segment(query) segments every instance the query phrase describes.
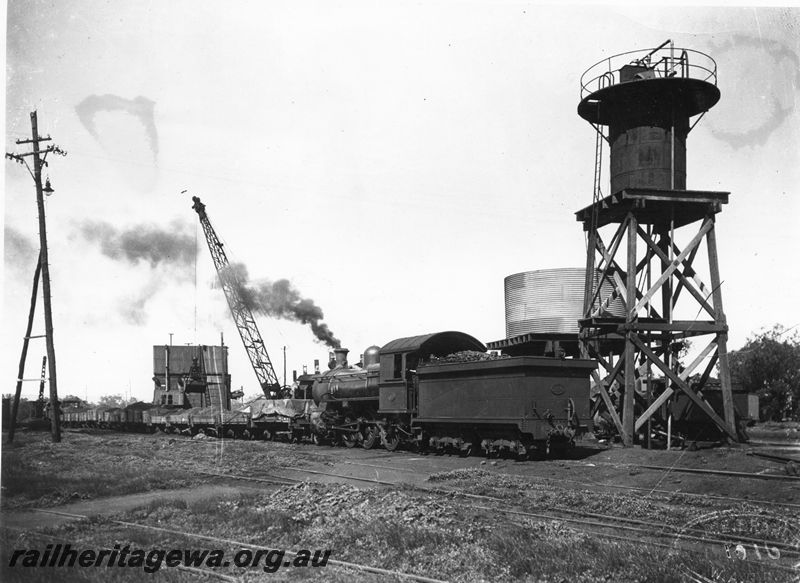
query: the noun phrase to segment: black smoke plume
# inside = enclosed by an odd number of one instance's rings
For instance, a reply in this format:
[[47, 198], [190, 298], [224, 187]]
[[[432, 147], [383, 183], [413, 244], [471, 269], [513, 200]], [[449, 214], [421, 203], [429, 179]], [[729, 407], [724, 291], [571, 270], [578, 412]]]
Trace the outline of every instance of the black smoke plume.
[[237, 290], [243, 302], [250, 310], [274, 317], [298, 322], [309, 325], [313, 333], [318, 340], [333, 348], [339, 348], [342, 344], [333, 334], [327, 325], [321, 321], [324, 317], [322, 309], [314, 303], [312, 299], [302, 297], [299, 291], [287, 279], [281, 279], [274, 282], [266, 281], [255, 283], [250, 283], [246, 265], [235, 263], [230, 265], [223, 271], [222, 276], [226, 282]]
[[88, 241], [98, 243], [103, 254], [113, 259], [127, 261], [131, 263], [148, 262], [152, 268], [162, 263], [167, 263], [179, 266], [188, 266], [194, 263], [196, 251], [194, 236], [189, 234], [188, 224], [180, 222], [173, 222], [169, 229], [152, 225], [140, 225], [121, 230], [104, 221], [85, 221], [79, 226], [82, 236]]

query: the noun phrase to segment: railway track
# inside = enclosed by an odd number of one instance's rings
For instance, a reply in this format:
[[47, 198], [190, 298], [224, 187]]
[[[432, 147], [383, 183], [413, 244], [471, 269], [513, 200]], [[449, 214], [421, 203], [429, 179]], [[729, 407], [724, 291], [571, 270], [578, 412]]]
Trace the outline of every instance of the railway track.
[[[411, 485], [407, 489], [418, 492], [458, 497], [466, 508], [504, 514], [511, 520], [518, 519], [561, 521], [600, 539], [673, 548], [688, 552], [712, 548], [718, 550], [739, 544], [763, 544], [780, 551], [782, 557], [798, 557], [798, 546], [786, 541], [757, 539], [736, 533], [707, 531], [703, 529], [683, 528], [630, 517], [563, 507], [542, 509], [511, 506], [509, 500], [499, 497], [471, 493], [452, 488]], [[335, 463], [347, 466], [371, 468], [387, 472], [382, 476], [370, 477], [354, 475], [340, 467], [333, 471], [295, 465], [276, 467], [269, 472], [220, 472], [192, 469], [193, 473], [221, 479], [245, 480], [271, 487], [287, 486], [311, 479], [327, 478], [384, 487], [394, 487], [405, 483], [402, 476], [420, 474], [420, 465], [414, 466], [416, 454], [376, 451], [354, 459], [346, 459], [345, 450], [327, 450], [323, 448], [285, 444], [273, 444], [305, 463]], [[498, 474], [553, 488], [565, 489], [567, 484], [594, 490], [600, 488], [622, 490], [654, 496], [684, 496], [718, 502], [718, 508], [728, 503], [744, 503], [778, 509], [797, 515], [800, 504], [647, 488], [617, 484], [606, 484], [572, 479], [522, 475], [497, 471]], [[606, 465], [623, 470], [637, 468], [667, 474], [684, 470], [721, 479], [762, 479], [762, 474], [634, 464], [617, 464], [595, 461], [593, 465]], [[218, 447], [223, 446], [222, 440], [194, 441]], [[225, 440], [224, 446], [235, 446], [236, 442]], [[440, 469], [456, 469], [453, 462]], [[775, 564], [764, 563], [767, 567], [781, 567]], [[387, 474], [391, 472], [398, 474], [390, 479]], [[419, 461], [437, 458], [424, 456]], [[579, 469], [581, 465], [575, 464], [572, 469]], [[799, 478], [785, 476], [791, 481]], [[404, 574], [392, 574], [402, 578]]]
[[[602, 483], [593, 481], [589, 482], [560, 478], [552, 478], [537, 476], [524, 476], [512, 473], [497, 472], [502, 475], [537, 482], [544, 482], [558, 487], [565, 482], [574, 485], [583, 486], [589, 489], [606, 488], [645, 492], [649, 494], [674, 495], [730, 502], [746, 503], [784, 508], [793, 511], [800, 510], [799, 504], [730, 496], [719, 496], [711, 494], [657, 489], [623, 485]], [[367, 463], [358, 461], [347, 460], [343, 462], [350, 465], [370, 467], [398, 472], [414, 472], [414, 469]], [[683, 468], [668, 468], [648, 466], [618, 465], [612, 466], [625, 469], [636, 467], [674, 471], [679, 471]], [[719, 475], [715, 472], [698, 470], [693, 473]], [[722, 474], [731, 477], [741, 477], [736, 473]], [[755, 478], [761, 475], [755, 474], [747, 474], [747, 476]], [[790, 480], [799, 478], [787, 476]], [[381, 459], [392, 459], [387, 456]]]
[[[216, 571], [194, 567], [183, 566], [169, 567], [165, 565], [164, 569], [174, 569], [188, 573], [194, 576], [199, 576], [205, 579], [210, 579], [232, 583], [241, 583], [241, 579]], [[3, 525], [2, 528], [9, 531], [16, 531], [27, 538], [39, 541], [47, 541], [58, 544], [64, 544], [66, 541], [63, 535], [58, 537], [40, 532], [34, 532], [27, 530], [17, 529]], [[76, 519], [88, 518], [86, 516], [41, 509], [36, 509], [37, 512], [68, 517]], [[107, 547], [97, 549], [111, 552], [113, 550]]]
[[[648, 495], [675, 496], [734, 503], [743, 503], [763, 506], [795, 512], [800, 508], [800, 504], [788, 502], [779, 502], [754, 498], [744, 498], [733, 496], [721, 496], [707, 493], [642, 487], [565, 478], [551, 478], [540, 476], [521, 475], [516, 473], [497, 472], [504, 475], [536, 482], [545, 482], [554, 487], [564, 488], [564, 484], [583, 487], [594, 490], [598, 488], [648, 493]], [[284, 448], [301, 457], [308, 452], [315, 459], [323, 458], [332, 463], [341, 463], [354, 466], [367, 467], [394, 472], [413, 474], [418, 472], [417, 468], [396, 466], [372, 462], [413, 461], [418, 454], [403, 452], [378, 452], [356, 459], [345, 459], [315, 446], [313, 452], [301, 444], [275, 443], [280, 447]], [[736, 479], [773, 480], [779, 482], [798, 482], [800, 477], [785, 475], [762, 474], [743, 472], [731, 472], [693, 468], [658, 466], [642, 464], [622, 464], [609, 462], [593, 461], [592, 465], [601, 465], [625, 471], [640, 470], [659, 472], [666, 476], [672, 473], [686, 473], [711, 476], [721, 479]], [[366, 482], [382, 485], [394, 485], [396, 483], [376, 478], [363, 478], [327, 473], [331, 477], [359, 482]], [[436, 459], [428, 456], [420, 456], [419, 459]], [[212, 445], [219, 442], [215, 441], [203, 442]], [[294, 468], [298, 471], [307, 471], [303, 468]], [[326, 473], [321, 471], [318, 475]]]
[[[229, 545], [235, 548], [269, 552], [278, 548], [261, 545], [256, 545], [244, 541], [212, 536], [170, 528], [118, 520], [109, 520], [110, 523], [128, 528], [168, 534], [206, 542]], [[422, 583], [447, 583], [446, 581], [415, 574], [380, 568], [355, 562], [332, 559], [328, 559], [327, 565], [350, 571], [357, 571]], [[182, 566], [171, 567], [197, 575], [202, 575], [233, 583], [241, 583], [242, 578], [213, 570]], [[90, 519], [88, 515], [66, 513], [48, 509], [34, 509], [35, 512], [69, 517], [75, 519]], [[31, 533], [25, 531], [26, 535], [31, 534], [36, 538], [41, 538], [63, 543], [63, 537], [54, 537], [41, 532]], [[298, 556], [295, 551], [285, 550], [286, 556], [291, 557]]]
[[[420, 493], [453, 496], [468, 500], [462, 507], [539, 521], [560, 521], [597, 538], [673, 549], [677, 552], [705, 552], [708, 548], [727, 549], [743, 544], [762, 545], [780, 553], [784, 559], [791, 558], [795, 562], [800, 556], [800, 548], [795, 544], [728, 533], [710, 532], [695, 528], [681, 528], [652, 521], [565, 508], [554, 508], [535, 512], [528, 509], [508, 506], [508, 501], [499, 497], [468, 493], [452, 488], [432, 487], [428, 488], [412, 488]], [[113, 524], [127, 528], [145, 530], [227, 545], [243, 549], [271, 551], [272, 547], [164, 527], [119, 520], [109, 520]], [[331, 559], [328, 563], [335, 567], [425, 583], [443, 583], [439, 580], [408, 573], [404, 573], [352, 562]], [[265, 474], [253, 475], [239, 475], [202, 472], [202, 474], [276, 485], [297, 484], [305, 480]], [[339, 478], [392, 486], [399, 483], [292, 467], [290, 470], [316, 476], [323, 475]], [[218, 571], [180, 566], [180, 570], [225, 581], [237, 582], [242, 579]], [[769, 568], [775, 568], [794, 573], [796, 569], [781, 563], [755, 560], [750, 562]], [[89, 519], [86, 515], [65, 513], [49, 509], [35, 509], [39, 512], [77, 519]], [[287, 551], [287, 556], [294, 556], [293, 551]]]
[[[581, 481], [564, 478], [552, 478], [537, 476], [525, 476], [500, 472], [501, 475], [529, 480], [535, 482], [545, 482], [557, 487], [564, 483], [585, 487], [589, 489], [605, 488], [644, 492], [651, 494], [668, 495], [672, 496], [677, 495], [685, 497], [762, 505], [783, 508], [793, 511], [800, 510], [799, 504], [730, 496], [720, 496], [711, 494], [648, 488], [616, 484], [611, 484], [592, 481]], [[415, 470], [407, 468], [400, 468], [375, 464], [370, 464], [354, 461], [345, 461], [351, 465], [364, 466], [400, 472], [411, 472]]]
[[[762, 545], [779, 552], [783, 561], [792, 557], [795, 564], [800, 557], [800, 547], [790, 541], [760, 539], [737, 533], [708, 531], [700, 528], [688, 528], [625, 516], [560, 507], [544, 508], [528, 508], [498, 496], [471, 493], [452, 487], [407, 485], [402, 479], [384, 479], [353, 475], [342, 472], [285, 465], [269, 472], [239, 473], [194, 470], [197, 474], [221, 479], [250, 481], [271, 488], [297, 484], [312, 479], [327, 478], [384, 487], [393, 487], [403, 484], [409, 492], [453, 497], [460, 500], [459, 507], [506, 515], [508, 523], [517, 524], [514, 520], [537, 521], [559, 521], [600, 540], [672, 549], [679, 553], [713, 551], [722, 553], [738, 545]], [[243, 549], [272, 550], [264, 546], [150, 525], [115, 520], [110, 522], [127, 528], [156, 531], [194, 539], [235, 545]], [[380, 462], [402, 459], [413, 461], [408, 455], [398, 458], [396, 454], [383, 453], [360, 460], [344, 460], [347, 466], [360, 466], [393, 472], [401, 475], [418, 473], [418, 469]], [[340, 569], [372, 573], [378, 576], [431, 583], [437, 580], [412, 574], [391, 571], [356, 563], [330, 560], [330, 564]], [[563, 479], [532, 476], [523, 476], [498, 472], [499, 475], [530, 481], [533, 485], [564, 488]], [[738, 501], [784, 507], [795, 514], [800, 505], [786, 504], [694, 494], [699, 497], [725, 502]], [[194, 575], [216, 578], [221, 581], [241, 581], [227, 573], [187, 567], [188, 572], [194, 569]], [[752, 563], [797, 574], [791, 567], [784, 563], [750, 560]], [[687, 495], [683, 492], [657, 491], [626, 486], [631, 491], [640, 492]], [[574, 485], [596, 488], [598, 484], [569, 480]], [[65, 515], [55, 510], [38, 509], [39, 512]], [[87, 518], [86, 516], [72, 514], [70, 518]]]
[[[673, 541], [672, 548], [676, 540], [695, 544], [699, 543], [717, 548], [734, 546], [743, 543], [767, 546], [780, 551], [784, 557], [800, 558], [800, 548], [797, 543], [762, 539], [739, 534], [708, 532], [697, 528], [683, 528], [658, 522], [565, 508], [551, 508], [546, 511], [532, 512], [525, 509], [508, 507], [508, 500], [499, 497], [469, 493], [454, 488], [407, 486], [412, 490], [421, 493], [445, 495], [494, 503], [490, 506], [475, 503], [465, 504], [468, 508], [542, 520], [557, 520], [575, 525], [588, 532], [621, 541], [649, 543], [666, 538]], [[404, 483], [400, 481], [389, 481], [293, 467], [285, 467], [280, 469], [317, 476], [327, 476], [349, 481], [363, 482], [385, 486], [396, 486]], [[301, 484], [304, 480], [268, 474], [260, 474], [256, 476], [217, 474], [222, 477], [273, 483], [277, 480], [285, 479]], [[361, 464], [357, 462], [347, 462], [353, 465], [363, 465], [388, 469], [400, 472], [413, 470], [375, 464]], [[638, 534], [638, 539], [613, 533], [620, 530]], [[768, 563], [762, 563], [766, 566], [775, 566]]]

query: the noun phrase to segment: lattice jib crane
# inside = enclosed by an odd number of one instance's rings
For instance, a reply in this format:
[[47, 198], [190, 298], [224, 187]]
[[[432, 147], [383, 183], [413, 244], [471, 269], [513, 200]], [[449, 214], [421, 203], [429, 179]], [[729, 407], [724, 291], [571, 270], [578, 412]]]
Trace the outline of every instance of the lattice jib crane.
[[236, 269], [231, 268], [222, 243], [217, 236], [210, 222], [205, 210], [205, 206], [198, 197], [193, 196], [193, 208], [198, 214], [213, 261], [231, 313], [254, 371], [264, 394], [269, 398], [271, 392], [279, 392], [280, 386], [277, 377], [252, 313], [243, 296], [243, 284]]

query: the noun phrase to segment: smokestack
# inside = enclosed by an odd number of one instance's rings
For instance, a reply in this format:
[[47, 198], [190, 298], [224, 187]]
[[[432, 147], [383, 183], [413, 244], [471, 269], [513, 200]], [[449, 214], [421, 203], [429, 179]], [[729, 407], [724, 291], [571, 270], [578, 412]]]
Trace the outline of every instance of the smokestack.
[[320, 360], [316, 359], [314, 361], [314, 370], [317, 375], [320, 371], [320, 366], [319, 361]]
[[346, 368], [348, 365], [347, 361], [347, 357], [349, 350], [345, 348], [338, 348], [333, 351], [336, 368]]
[[303, 365], [303, 373], [301, 374], [306, 375], [307, 373], [307, 365]]
[[336, 363], [335, 354], [332, 350], [330, 353], [329, 351], [329, 358], [328, 365], [329, 369], [332, 369], [336, 367]]

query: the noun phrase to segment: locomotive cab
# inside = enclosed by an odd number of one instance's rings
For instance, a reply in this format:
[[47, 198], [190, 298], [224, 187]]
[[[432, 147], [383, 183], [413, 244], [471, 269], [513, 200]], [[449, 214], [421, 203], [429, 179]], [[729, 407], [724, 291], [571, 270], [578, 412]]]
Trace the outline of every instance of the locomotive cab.
[[380, 349], [379, 413], [391, 414], [410, 413], [416, 412], [417, 406], [418, 383], [416, 373], [418, 366], [434, 357], [442, 357], [460, 351], [474, 351], [485, 352], [486, 348], [480, 341], [465, 333], [450, 331], [398, 339], [390, 342]]

